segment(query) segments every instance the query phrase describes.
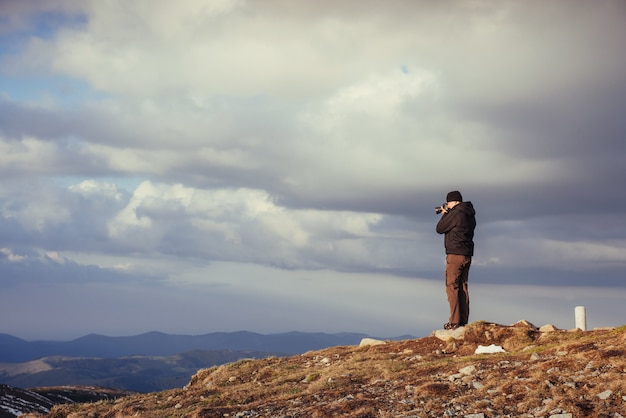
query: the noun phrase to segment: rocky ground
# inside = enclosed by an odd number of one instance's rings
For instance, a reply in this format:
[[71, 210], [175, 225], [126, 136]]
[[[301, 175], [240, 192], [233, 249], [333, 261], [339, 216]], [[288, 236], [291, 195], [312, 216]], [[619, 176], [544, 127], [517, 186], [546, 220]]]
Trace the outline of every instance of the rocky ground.
[[36, 416], [35, 412], [45, 416], [55, 404], [94, 402], [101, 400], [111, 400], [134, 393], [126, 390], [115, 389], [89, 386], [65, 386], [43, 387], [28, 389], [24, 389], [0, 384], [0, 418], [14, 418], [28, 413], [32, 413]]
[[[56, 406], [47, 417], [55, 418], [174, 417], [314, 417], [382, 417], [462, 417], [467, 418], [522, 417], [569, 418], [582, 417], [623, 418], [626, 414], [626, 327], [588, 331], [565, 331], [543, 326], [541, 331], [524, 320], [510, 327], [481, 321], [452, 332], [437, 332], [426, 338], [371, 345], [337, 347], [290, 357], [240, 361], [199, 371], [184, 388], [154, 393], [127, 396], [113, 401], [102, 401], [90, 404]], [[476, 354], [477, 348], [487, 353]]]

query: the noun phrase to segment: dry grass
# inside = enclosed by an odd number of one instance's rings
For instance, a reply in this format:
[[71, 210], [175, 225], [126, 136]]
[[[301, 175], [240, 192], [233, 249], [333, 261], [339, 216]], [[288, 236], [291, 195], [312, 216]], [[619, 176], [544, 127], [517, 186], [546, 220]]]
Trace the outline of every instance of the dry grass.
[[[49, 418], [177, 417], [360, 417], [427, 417], [460, 416], [483, 413], [485, 417], [546, 417], [566, 412], [575, 417], [618, 417], [626, 414], [626, 327], [608, 330], [540, 332], [533, 327], [524, 325], [506, 326], [477, 321], [467, 327], [464, 339], [451, 342], [442, 341], [434, 336], [367, 347], [336, 347], [292, 357], [245, 360], [199, 371], [185, 388], [155, 393], [129, 396], [113, 401], [82, 405], [56, 406]], [[506, 349], [506, 353], [473, 355], [477, 345], [496, 344]], [[474, 366], [464, 374], [458, 371], [467, 366]]]

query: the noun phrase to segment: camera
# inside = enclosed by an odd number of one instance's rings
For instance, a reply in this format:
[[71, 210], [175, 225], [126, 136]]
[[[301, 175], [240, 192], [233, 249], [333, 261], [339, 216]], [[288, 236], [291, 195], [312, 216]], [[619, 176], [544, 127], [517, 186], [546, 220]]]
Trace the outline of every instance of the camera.
[[439, 214], [447, 210], [447, 203], [445, 203], [440, 206], [437, 206], [435, 209], [435, 213], [438, 214]]

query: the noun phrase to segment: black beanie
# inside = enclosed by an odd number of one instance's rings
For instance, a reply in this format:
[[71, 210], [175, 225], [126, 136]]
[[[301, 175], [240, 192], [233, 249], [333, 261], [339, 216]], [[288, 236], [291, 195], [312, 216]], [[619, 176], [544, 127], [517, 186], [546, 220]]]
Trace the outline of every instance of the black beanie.
[[458, 191], [452, 191], [448, 193], [446, 198], [446, 202], [457, 201], [461, 202], [463, 201], [461, 193]]

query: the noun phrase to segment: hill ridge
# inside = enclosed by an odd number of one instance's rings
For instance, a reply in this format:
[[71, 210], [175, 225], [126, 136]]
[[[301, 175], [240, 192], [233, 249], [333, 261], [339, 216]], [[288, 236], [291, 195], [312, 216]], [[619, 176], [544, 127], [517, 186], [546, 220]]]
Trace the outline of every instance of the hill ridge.
[[254, 333], [250, 331], [216, 332], [197, 335], [182, 335], [168, 334], [157, 331], [151, 331], [140, 335], [111, 337], [98, 334], [90, 334], [68, 341], [27, 341], [5, 334], [0, 334], [0, 363], [18, 363], [55, 355], [78, 357], [116, 358], [134, 355], [154, 355], [167, 356], [195, 349], [212, 350], [248, 350], [294, 354], [299, 354], [306, 351], [338, 345], [357, 344], [366, 334], [341, 332], [334, 334], [291, 331], [287, 333], [267, 334]]
[[[626, 327], [586, 331], [553, 330], [542, 332], [527, 321], [508, 326], [480, 321], [464, 328], [458, 337], [449, 338], [435, 335], [412, 340], [390, 341], [378, 345], [333, 347], [289, 357], [273, 357], [256, 360], [243, 360], [198, 371], [184, 388], [154, 393], [128, 396], [115, 401], [86, 405], [55, 405], [48, 418], [75, 418], [93, 416], [208, 417], [359, 417], [436, 417], [493, 418], [497, 417], [620, 418], [626, 406]], [[504, 353], [474, 354], [480, 345], [502, 347]]]

